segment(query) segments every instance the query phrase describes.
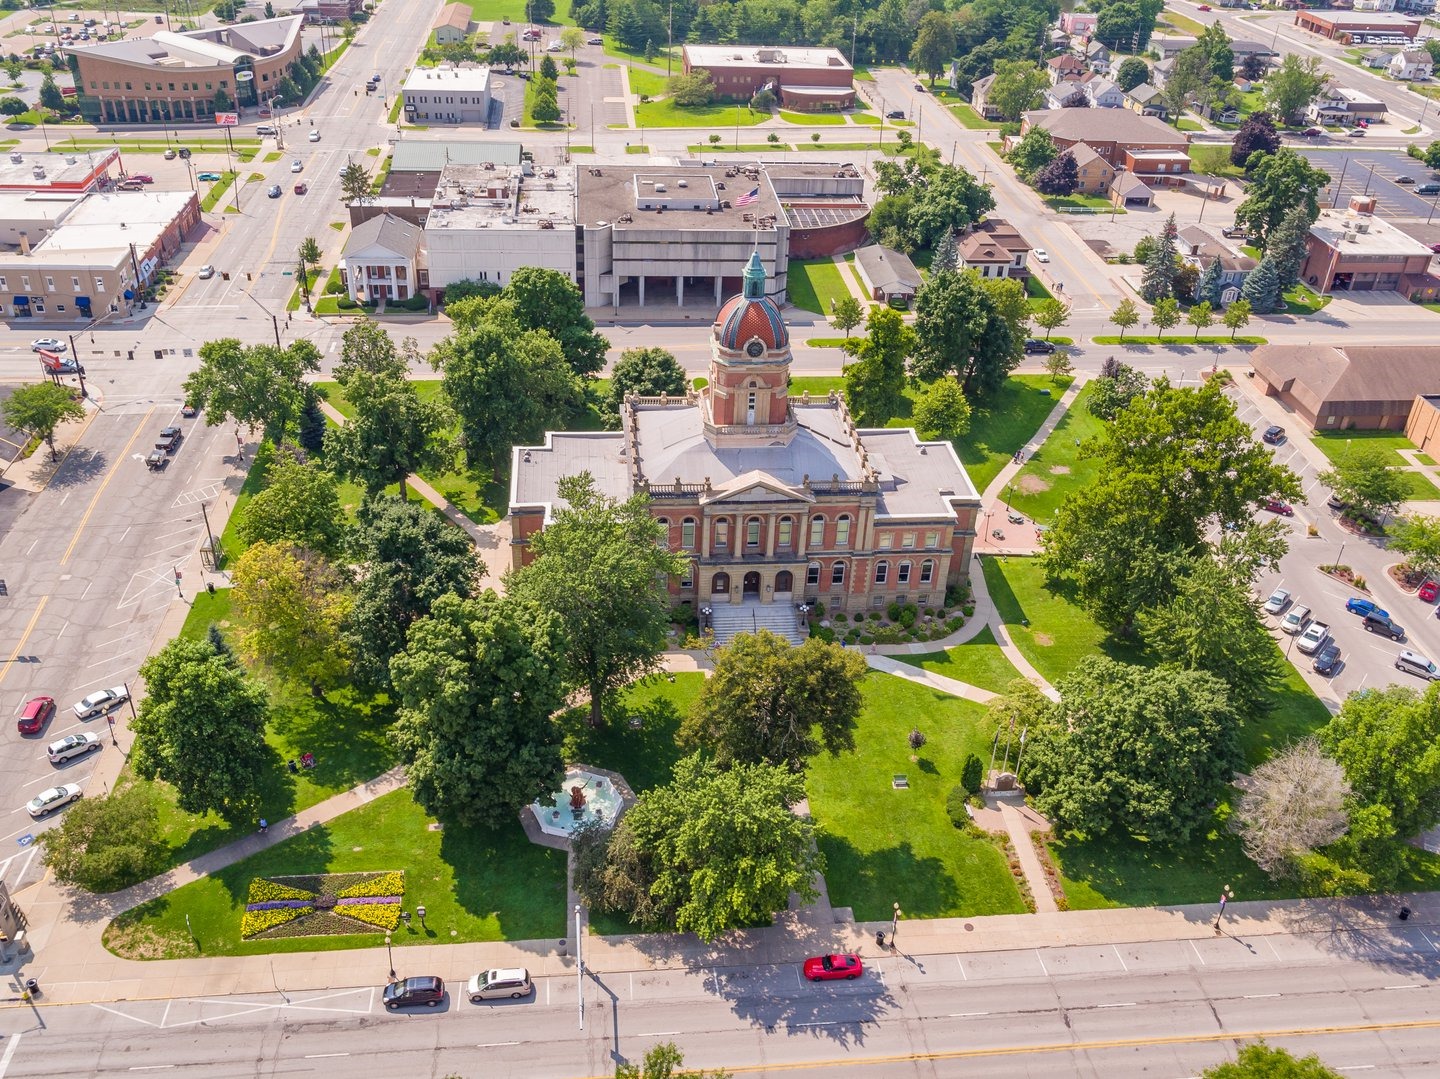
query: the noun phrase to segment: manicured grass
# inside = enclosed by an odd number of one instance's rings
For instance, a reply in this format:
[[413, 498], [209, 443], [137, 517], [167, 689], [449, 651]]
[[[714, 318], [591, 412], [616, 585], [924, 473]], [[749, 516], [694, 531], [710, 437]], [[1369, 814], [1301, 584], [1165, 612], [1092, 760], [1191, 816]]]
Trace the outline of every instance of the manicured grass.
[[[591, 729], [585, 719], [589, 709], [573, 711], [566, 719], [565, 759], [619, 771], [637, 794], [670, 781], [675, 762], [683, 755], [676, 742], [681, 720], [700, 693], [706, 677], [698, 672], [682, 672], [673, 675], [655, 674], [630, 685], [621, 695], [619, 703], [601, 729]], [[629, 725], [633, 719], [640, 719], [639, 729]]]
[[1022, 676], [1000, 649], [990, 629], [986, 627], [970, 641], [943, 651], [911, 656], [898, 655], [893, 658], [920, 668], [994, 692], [1004, 692], [1011, 681]]
[[234, 183], [237, 177], [237, 172], [230, 171], [221, 173], [221, 180], [210, 182], [210, 187], [207, 193], [201, 200], [201, 210], [207, 212], [213, 211], [228, 190]]
[[823, 338], [808, 338], [803, 342], [807, 347], [836, 348], [843, 347], [846, 338], [840, 337], [833, 338], [825, 337]]
[[283, 152], [278, 151], [266, 153], [262, 159], [264, 163], [273, 163], [280, 160], [283, 156]]
[[636, 94], [654, 98], [666, 94], [668, 90], [668, 78], [662, 73], [653, 72], [642, 68], [630, 67], [628, 74], [628, 79], [631, 92]]
[[1196, 338], [1193, 330], [1188, 334], [1178, 326], [1161, 338], [1157, 335], [1143, 335], [1127, 334], [1122, 341], [1119, 335], [1104, 335], [1093, 337], [1091, 343], [1106, 345], [1157, 345], [1161, 346], [1208, 345], [1263, 345], [1269, 343], [1267, 338], [1256, 336], [1238, 335], [1232, 339], [1229, 335], [1219, 336], [1202, 335]]
[[1286, 306], [1284, 313], [1292, 315], [1309, 315], [1321, 310], [1330, 303], [1333, 297], [1329, 295], [1321, 296], [1304, 284], [1298, 282], [1283, 293]]
[[[1330, 461], [1335, 462], [1342, 458], [1350, 445], [1364, 443], [1390, 451], [1388, 464], [1409, 468], [1410, 462], [1400, 454], [1399, 450], [1416, 450], [1414, 443], [1400, 434], [1377, 431], [1351, 431], [1316, 432], [1312, 436], [1314, 444]], [[1406, 500], [1427, 500], [1440, 499], [1440, 491], [1430, 479], [1420, 472], [1408, 471], [1403, 474], [1407, 485]]]
[[[966, 754], [986, 755], [994, 731], [982, 707], [905, 680], [872, 672], [863, 685], [865, 704], [855, 732], [856, 748], [833, 757], [822, 754], [811, 761], [807, 781], [810, 810], [819, 828], [818, 845], [826, 860], [826, 879], [832, 903], [852, 908], [857, 920], [887, 919], [897, 901], [908, 916], [924, 918], [1021, 912], [1026, 908], [1000, 849], [987, 838], [972, 836], [953, 827], [945, 811], [945, 797], [957, 783]], [[906, 736], [917, 726], [929, 739], [912, 764]], [[890, 783], [896, 773], [908, 776], [909, 790], [895, 790]]]
[[[316, 289], [317, 283], [326, 272], [321, 268], [307, 270], [308, 285], [312, 305], [318, 297]], [[304, 293], [297, 278], [297, 283], [286, 305], [287, 312], [296, 312], [304, 302]]]
[[743, 105], [716, 105], [688, 108], [682, 107], [668, 99], [663, 101], [646, 103], [636, 106], [635, 113], [637, 127], [694, 128], [718, 129], [755, 126], [770, 118], [768, 113], [753, 111]]
[[[653, 60], [647, 59], [642, 51], [633, 51], [628, 49], [611, 34], [604, 34], [604, 51], [606, 55], [639, 63], [658, 63], [662, 68], [665, 63], [667, 49], [657, 43], [654, 50], [655, 56]], [[677, 71], [679, 69], [680, 51], [677, 47], [674, 51]]]
[[1179, 131], [1186, 132], [1200, 131], [1204, 130], [1204, 125], [1197, 121], [1184, 117], [1180, 117], [1175, 125]]
[[836, 126], [845, 124], [845, 117], [837, 113], [810, 113], [779, 110], [778, 114], [781, 119], [789, 123], [807, 127], [824, 126]]
[[397, 94], [391, 106], [387, 119], [388, 123], [393, 124], [398, 122], [404, 102], [403, 94]]
[[1186, 34], [1197, 35], [1205, 31], [1207, 25], [1172, 11], [1165, 10], [1160, 20], [1162, 25], [1168, 24]]
[[742, 143], [738, 144], [722, 142], [718, 144], [709, 143], [697, 144], [692, 144], [687, 147], [688, 152], [698, 155], [713, 153], [739, 153], [751, 155], [757, 155], [767, 152], [788, 150], [792, 147], [787, 143], [778, 143], [774, 144], [764, 143], [756, 144]]
[[974, 402], [969, 433], [954, 441], [955, 446], [977, 491], [982, 492], [1012, 457], [1037, 431], [1072, 380], [1067, 377], [1056, 383], [1047, 374], [1012, 375], [1001, 390], [992, 398]]
[[967, 104], [950, 105], [951, 114], [966, 128], [972, 130], [988, 130], [1000, 127], [1003, 122], [986, 120], [977, 113], [973, 107]]
[[640, 144], [633, 145], [626, 143], [626, 154], [647, 154], [651, 151], [648, 145]]
[[832, 301], [849, 294], [837, 265], [829, 258], [807, 260], [791, 259], [788, 265], [787, 291], [790, 302], [797, 307], [822, 315], [829, 315]]
[[1029, 456], [1008, 489], [1008, 504], [1033, 519], [1045, 523], [1050, 521], [1066, 497], [1091, 483], [1100, 470], [1095, 461], [1080, 459], [1080, 444], [1101, 433], [1104, 425], [1088, 409], [1093, 383], [1083, 388], [1046, 442]]
[[407, 967], [404, 947], [484, 941], [556, 938], [566, 930], [564, 853], [531, 844], [516, 821], [494, 830], [459, 827], [431, 830], [432, 819], [416, 806], [408, 790], [397, 791], [122, 915], [106, 928], [104, 940], [110, 950], [125, 957], [153, 959], [351, 949], [383, 946], [383, 933], [242, 941], [239, 926], [253, 878], [309, 873], [405, 870], [406, 878], [405, 906], [426, 905], [426, 929], [417, 922], [396, 932], [397, 966]]
[[249, 500], [265, 486], [268, 467], [273, 458], [273, 450], [268, 443], [262, 443], [255, 454], [220, 539], [220, 544], [229, 565], [247, 548], [238, 535], [238, 523]]
[[1115, 208], [1107, 198], [1098, 195], [1078, 194], [1067, 196], [1047, 197], [1043, 200], [1048, 207], [1057, 211], [1081, 209], [1090, 210], [1101, 210], [1108, 212]]

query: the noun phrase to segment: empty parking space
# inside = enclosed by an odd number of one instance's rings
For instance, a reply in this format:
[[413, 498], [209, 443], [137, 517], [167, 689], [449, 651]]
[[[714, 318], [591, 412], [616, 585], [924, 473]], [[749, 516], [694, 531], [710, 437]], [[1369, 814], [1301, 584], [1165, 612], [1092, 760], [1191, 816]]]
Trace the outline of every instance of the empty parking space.
[[[1351, 151], [1308, 149], [1301, 146], [1300, 151], [1316, 167], [1330, 174], [1331, 182], [1320, 198], [1322, 207], [1345, 207], [1350, 197], [1369, 195], [1377, 199], [1376, 213], [1382, 216], [1425, 222], [1435, 216], [1440, 203], [1440, 191], [1425, 195], [1418, 194], [1416, 189], [1440, 181], [1423, 162], [1408, 157], [1401, 151], [1367, 152], [1360, 146]], [[1394, 182], [1402, 176], [1415, 181], [1412, 185]]]

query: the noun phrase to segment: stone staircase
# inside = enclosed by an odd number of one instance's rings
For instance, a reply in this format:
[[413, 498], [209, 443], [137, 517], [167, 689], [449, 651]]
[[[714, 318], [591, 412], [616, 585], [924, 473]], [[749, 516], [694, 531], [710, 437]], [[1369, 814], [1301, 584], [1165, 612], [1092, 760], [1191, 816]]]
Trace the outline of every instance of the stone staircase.
[[803, 642], [806, 635], [801, 626], [798, 613], [790, 602], [763, 604], [757, 601], [738, 604], [714, 604], [712, 617], [716, 645], [724, 645], [739, 633], [752, 633], [765, 628], [797, 645]]

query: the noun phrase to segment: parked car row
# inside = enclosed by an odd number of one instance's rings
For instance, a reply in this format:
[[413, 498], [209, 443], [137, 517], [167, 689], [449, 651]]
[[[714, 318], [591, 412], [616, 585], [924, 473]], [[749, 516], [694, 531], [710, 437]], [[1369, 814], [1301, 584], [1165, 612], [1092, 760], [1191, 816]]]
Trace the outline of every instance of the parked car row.
[[[1312, 611], [1308, 606], [1293, 601], [1291, 593], [1286, 588], [1276, 588], [1264, 602], [1260, 610], [1267, 615], [1280, 616], [1280, 631], [1297, 638], [1296, 644], [1301, 652], [1312, 656], [1312, 670], [1323, 675], [1333, 675], [1341, 668], [1341, 650], [1331, 636], [1329, 624], [1312, 619]], [[1406, 640], [1406, 630], [1372, 599], [1365, 597], [1352, 597], [1346, 601], [1346, 612], [1361, 617], [1363, 628], [1368, 632], [1399, 642]], [[1401, 649], [1393, 663], [1397, 670], [1430, 680], [1440, 680], [1440, 667], [1426, 657], [1410, 649]], [[1428, 581], [1419, 594], [1425, 601], [1433, 601], [1440, 593], [1440, 584]]]

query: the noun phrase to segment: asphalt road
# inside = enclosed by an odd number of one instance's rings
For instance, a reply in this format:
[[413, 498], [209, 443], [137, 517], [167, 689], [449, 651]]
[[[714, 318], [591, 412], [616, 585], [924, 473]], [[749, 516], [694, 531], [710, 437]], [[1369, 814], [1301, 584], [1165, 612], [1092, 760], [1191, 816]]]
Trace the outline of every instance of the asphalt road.
[[586, 974], [582, 1030], [574, 975], [539, 979], [534, 1000], [470, 1004], [457, 980], [442, 1007], [387, 1014], [373, 986], [287, 994], [283, 985], [264, 997], [177, 998], [11, 1010], [0, 1058], [0, 1077], [107, 1076], [171, 1070], [221, 1079], [234, 1076], [452, 1074], [470, 1077], [610, 1076], [618, 1059], [637, 1059], [656, 1042], [676, 1041], [688, 1066], [860, 1076], [1187, 1076], [1232, 1055], [1235, 1041], [1259, 1036], [1299, 1052], [1319, 1052], [1330, 1065], [1380, 1076], [1422, 1076], [1440, 1067], [1440, 998], [1435, 987], [1440, 939], [1433, 927], [1411, 923], [1378, 933], [1332, 933], [1329, 926], [1300, 926], [1295, 934], [1241, 939], [1224, 934], [1192, 940], [869, 959], [865, 977], [855, 982], [807, 984], [793, 965]]

